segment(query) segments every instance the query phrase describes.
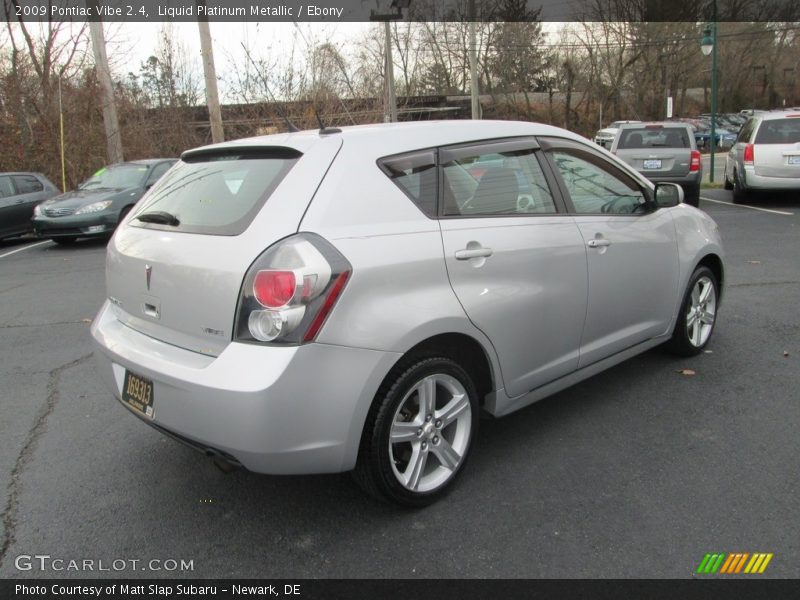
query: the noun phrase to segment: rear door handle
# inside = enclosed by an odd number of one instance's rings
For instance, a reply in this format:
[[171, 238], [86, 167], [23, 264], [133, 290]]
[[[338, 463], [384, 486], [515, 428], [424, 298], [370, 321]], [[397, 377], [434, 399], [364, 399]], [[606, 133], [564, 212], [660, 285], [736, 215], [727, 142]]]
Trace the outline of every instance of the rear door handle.
[[479, 248], [474, 248], [457, 250], [454, 257], [458, 260], [467, 260], [475, 258], [485, 258], [489, 257], [493, 254], [493, 250], [490, 248], [481, 247]]
[[606, 239], [592, 239], [587, 241], [587, 245], [591, 248], [605, 247], [610, 246], [612, 242]]

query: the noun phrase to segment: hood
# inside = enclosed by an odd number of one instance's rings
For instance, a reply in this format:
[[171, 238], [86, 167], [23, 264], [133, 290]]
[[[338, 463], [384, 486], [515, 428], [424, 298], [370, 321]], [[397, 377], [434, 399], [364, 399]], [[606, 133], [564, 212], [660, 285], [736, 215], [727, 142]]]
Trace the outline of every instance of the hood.
[[100, 188], [92, 190], [84, 190], [80, 189], [72, 191], [59, 195], [48, 200], [43, 203], [43, 208], [49, 207], [56, 205], [61, 208], [72, 208], [77, 209], [92, 203], [107, 200], [112, 200], [119, 196], [128, 196], [133, 197], [139, 192], [140, 188], [134, 186], [133, 188], [121, 189]]

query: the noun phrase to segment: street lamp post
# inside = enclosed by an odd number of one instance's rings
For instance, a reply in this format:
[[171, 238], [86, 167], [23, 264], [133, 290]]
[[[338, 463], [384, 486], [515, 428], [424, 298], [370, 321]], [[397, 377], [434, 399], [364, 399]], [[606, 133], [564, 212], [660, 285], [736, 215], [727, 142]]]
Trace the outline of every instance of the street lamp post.
[[717, 91], [717, 2], [714, 0], [713, 5], [713, 12], [712, 23], [706, 26], [701, 44], [701, 50], [706, 57], [711, 53], [712, 58], [711, 79], [711, 119], [710, 142], [710, 165], [709, 182], [714, 183], [714, 163], [716, 144]]

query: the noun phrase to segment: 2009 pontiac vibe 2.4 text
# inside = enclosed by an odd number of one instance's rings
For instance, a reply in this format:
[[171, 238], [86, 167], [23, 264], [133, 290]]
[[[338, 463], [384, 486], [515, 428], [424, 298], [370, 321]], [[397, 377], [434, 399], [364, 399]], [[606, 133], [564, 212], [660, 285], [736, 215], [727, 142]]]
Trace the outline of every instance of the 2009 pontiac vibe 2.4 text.
[[92, 325], [103, 377], [122, 404], [151, 426], [203, 451], [256, 472], [279, 474], [326, 473], [352, 470], [367, 492], [407, 505], [427, 504], [449, 489], [474, 444], [480, 411], [503, 416], [665, 341], [680, 355], [696, 354], [706, 346], [714, 328], [723, 280], [723, 254], [718, 228], [708, 215], [682, 203], [682, 190], [674, 184], [650, 182], [621, 161], [575, 134], [550, 126], [520, 122], [452, 121], [366, 126], [284, 134], [236, 141], [191, 150], [147, 193], [119, 227], [107, 250], [107, 300]]

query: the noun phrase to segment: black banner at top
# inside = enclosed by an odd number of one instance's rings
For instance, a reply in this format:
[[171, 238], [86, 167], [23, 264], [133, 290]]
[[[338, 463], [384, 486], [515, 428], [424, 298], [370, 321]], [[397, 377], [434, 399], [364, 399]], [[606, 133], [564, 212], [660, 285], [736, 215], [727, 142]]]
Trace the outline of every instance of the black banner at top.
[[519, 22], [536, 20], [557, 22], [576, 21], [645, 21], [696, 22], [713, 20], [716, 7], [716, 20], [749, 22], [762, 21], [800, 22], [800, 2], [796, 0], [669, 0], [2, 0], [5, 21], [79, 21], [136, 22], [196, 21], [200, 19], [217, 22], [349, 22], [399, 20], [423, 22], [494, 21]]

